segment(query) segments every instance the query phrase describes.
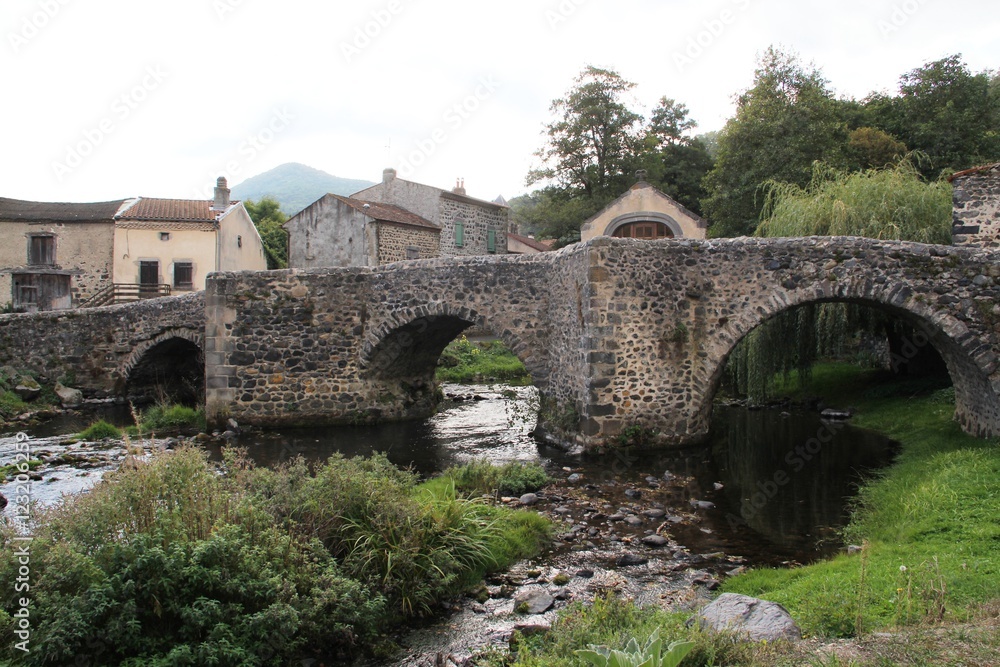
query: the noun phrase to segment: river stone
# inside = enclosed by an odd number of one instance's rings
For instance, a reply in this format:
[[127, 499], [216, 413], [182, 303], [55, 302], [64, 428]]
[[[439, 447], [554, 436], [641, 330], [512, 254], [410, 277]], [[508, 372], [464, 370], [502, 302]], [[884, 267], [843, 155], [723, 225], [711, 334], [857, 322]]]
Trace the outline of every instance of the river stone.
[[592, 578], [595, 574], [593, 570], [589, 569], [582, 569], [576, 572], [576, 576], [580, 578], [588, 579]]
[[782, 639], [794, 641], [801, 639], [801, 631], [784, 607], [776, 603], [733, 593], [724, 593], [700, 611], [696, 618], [702, 628], [707, 628], [717, 631], [728, 630], [745, 636], [751, 641], [771, 641]]
[[831, 409], [826, 409], [821, 412], [821, 418], [828, 420], [849, 420], [852, 416], [851, 412], [847, 411]]
[[616, 565], [620, 567], [646, 565], [649, 561], [647, 558], [633, 554], [624, 554], [616, 559]]
[[530, 506], [534, 505], [538, 503], [539, 499], [537, 495], [533, 493], [528, 493], [523, 495], [519, 498], [519, 502], [523, 505]]
[[691, 499], [690, 503], [692, 507], [702, 510], [709, 510], [715, 508], [715, 504], [709, 501], [703, 501], [699, 500]]
[[608, 516], [608, 521], [613, 522], [617, 522], [625, 520], [625, 515], [621, 513], [616, 513]]
[[58, 381], [55, 386], [54, 390], [64, 408], [76, 408], [83, 404], [83, 396], [82, 391], [64, 386]]
[[14, 391], [23, 401], [28, 402], [35, 400], [41, 394], [41, 386], [32, 377], [20, 377]]
[[583, 476], [578, 473], [575, 473], [570, 475], [567, 479], [568, 483], [574, 484], [580, 482]]
[[663, 518], [666, 514], [665, 510], [659, 509], [650, 509], [642, 512], [643, 515], [652, 519], [658, 519]]
[[626, 497], [636, 499], [640, 498], [642, 494], [639, 490], [633, 489], [627, 489], [624, 493]]
[[649, 535], [642, 538], [642, 543], [650, 547], [656, 548], [666, 546], [670, 541], [660, 535], [652, 534], [654, 535]]
[[634, 515], [630, 515], [624, 518], [624, 522], [632, 526], [638, 526], [642, 524], [642, 519], [639, 517]]
[[551, 630], [551, 624], [543, 622], [538, 622], [536, 623], [516, 623], [513, 629], [523, 636], [527, 636], [543, 634]]
[[569, 507], [563, 506], [559, 506], [553, 510], [554, 513], [562, 515], [568, 515], [573, 511]]
[[522, 613], [533, 615], [541, 614], [551, 608], [555, 601], [554, 598], [545, 591], [540, 589], [526, 591], [522, 591], [517, 594], [514, 599], [514, 609]]

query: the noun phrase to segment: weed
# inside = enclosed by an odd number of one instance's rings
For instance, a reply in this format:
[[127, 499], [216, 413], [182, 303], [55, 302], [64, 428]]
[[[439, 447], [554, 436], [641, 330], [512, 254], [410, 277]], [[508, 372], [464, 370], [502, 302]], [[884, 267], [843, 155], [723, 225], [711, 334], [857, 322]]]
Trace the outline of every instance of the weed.
[[122, 437], [122, 430], [102, 419], [93, 423], [78, 435], [81, 440], [94, 441], [106, 439], [114, 439]]

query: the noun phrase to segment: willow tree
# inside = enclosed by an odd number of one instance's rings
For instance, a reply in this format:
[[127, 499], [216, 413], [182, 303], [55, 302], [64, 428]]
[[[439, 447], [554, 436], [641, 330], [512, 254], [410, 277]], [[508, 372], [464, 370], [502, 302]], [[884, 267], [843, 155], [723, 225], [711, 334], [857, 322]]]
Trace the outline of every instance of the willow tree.
[[[837, 236], [860, 236], [885, 240], [905, 240], [929, 243], [951, 243], [952, 188], [946, 181], [923, 182], [911, 154], [890, 168], [844, 173], [818, 163], [814, 167], [812, 179], [807, 187], [773, 181], [766, 184], [764, 211], [755, 235], [762, 237]], [[759, 402], [768, 396], [776, 377], [797, 371], [801, 382], [808, 378], [811, 367], [819, 358], [852, 355], [855, 360], [881, 360], [908, 335], [905, 325], [869, 308], [842, 303], [806, 306], [781, 314], [751, 332], [735, 349], [727, 368], [738, 391]], [[936, 358], [914, 359], [904, 367], [906, 371], [936, 368], [939, 362]]]

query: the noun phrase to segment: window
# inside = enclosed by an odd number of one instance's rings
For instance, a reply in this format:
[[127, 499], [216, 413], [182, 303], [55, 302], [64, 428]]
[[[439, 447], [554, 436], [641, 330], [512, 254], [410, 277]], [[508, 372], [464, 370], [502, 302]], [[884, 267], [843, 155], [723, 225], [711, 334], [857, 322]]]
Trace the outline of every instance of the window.
[[455, 246], [460, 248], [464, 246], [464, 221], [456, 221], [454, 226], [455, 230]]
[[185, 288], [189, 289], [193, 287], [193, 264], [190, 262], [174, 262], [174, 288]]
[[163, 241], [169, 241], [172, 235], [168, 232], [161, 232], [159, 235], [160, 240]]
[[496, 253], [496, 230], [488, 230], [487, 237], [487, 253]]
[[420, 257], [420, 249], [417, 247], [411, 246], [406, 248], [406, 260], [419, 259]]
[[55, 265], [55, 236], [31, 236], [29, 239], [29, 265]]
[[673, 238], [673, 233], [664, 223], [653, 221], [642, 221], [624, 224], [613, 232], [613, 236], [624, 238], [651, 239]]

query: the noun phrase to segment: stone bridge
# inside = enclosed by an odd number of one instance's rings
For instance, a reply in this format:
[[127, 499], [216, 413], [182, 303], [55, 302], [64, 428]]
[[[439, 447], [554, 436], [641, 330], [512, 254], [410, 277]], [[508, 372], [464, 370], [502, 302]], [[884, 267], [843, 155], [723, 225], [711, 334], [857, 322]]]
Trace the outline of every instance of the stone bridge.
[[103, 397], [148, 394], [158, 388], [176, 393], [178, 383], [191, 385], [180, 390], [196, 395], [204, 373], [202, 348], [205, 323], [204, 293], [143, 301], [137, 303], [97, 308], [0, 316], [0, 364], [21, 372], [32, 371], [44, 384], [59, 381], [82, 389], [87, 397]]
[[444, 347], [471, 325], [491, 330], [508, 344], [526, 365], [542, 395], [540, 426], [561, 440], [588, 446], [604, 443], [632, 425], [658, 429], [664, 444], [691, 442], [705, 434], [725, 363], [737, 342], [758, 325], [783, 311], [810, 303], [841, 301], [873, 306], [910, 323], [918, 333], [912, 345], [932, 345], [944, 358], [956, 389], [956, 417], [966, 431], [983, 436], [1000, 434], [1000, 251], [851, 238], [756, 239], [640, 241], [604, 238], [539, 255], [423, 260], [370, 268], [213, 274], [204, 293], [87, 310], [0, 316], [0, 365], [32, 371], [51, 382], [64, 377], [91, 396], [113, 396], [203, 385], [209, 417], [267, 426], [366, 422], [427, 416], [435, 406], [434, 368]]
[[417, 417], [434, 410], [433, 368], [444, 346], [471, 325], [487, 328], [504, 340], [525, 363], [542, 395], [540, 422], [547, 431], [585, 446], [597, 445], [634, 425], [659, 429], [664, 444], [690, 442], [705, 434], [725, 363], [737, 342], [761, 323], [788, 309], [811, 303], [839, 301], [873, 306], [910, 323], [918, 333], [914, 345], [933, 345], [945, 360], [956, 389], [956, 418], [967, 432], [982, 436], [1000, 435], [1000, 252], [854, 238], [759, 239], [642, 241], [604, 238], [539, 255], [413, 261], [372, 268], [217, 274], [209, 278], [206, 294], [206, 402], [210, 417], [266, 425], [360, 422]]

